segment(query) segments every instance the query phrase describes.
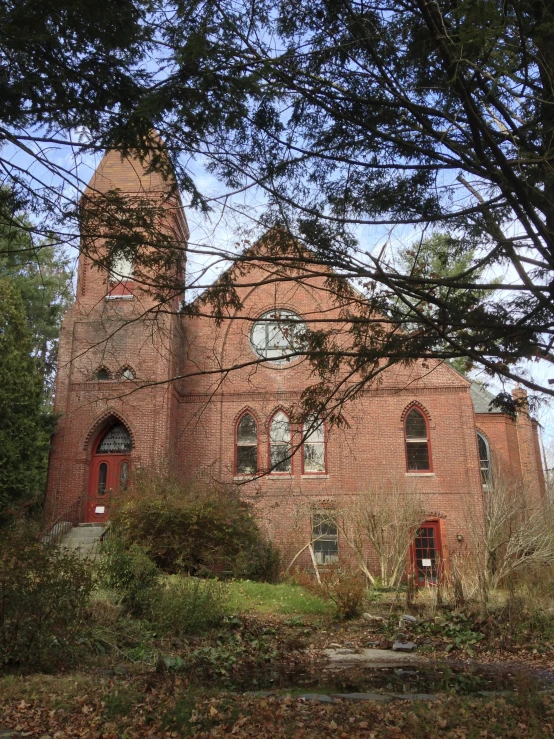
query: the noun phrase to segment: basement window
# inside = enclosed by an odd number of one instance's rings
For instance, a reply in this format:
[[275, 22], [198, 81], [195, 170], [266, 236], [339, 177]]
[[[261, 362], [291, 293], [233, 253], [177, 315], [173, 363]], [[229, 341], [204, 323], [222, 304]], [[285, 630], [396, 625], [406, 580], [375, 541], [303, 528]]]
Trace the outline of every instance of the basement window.
[[335, 517], [333, 513], [319, 513], [313, 515], [312, 524], [312, 531], [313, 547], [316, 563], [319, 565], [326, 565], [337, 564], [339, 560], [338, 545], [338, 531]]

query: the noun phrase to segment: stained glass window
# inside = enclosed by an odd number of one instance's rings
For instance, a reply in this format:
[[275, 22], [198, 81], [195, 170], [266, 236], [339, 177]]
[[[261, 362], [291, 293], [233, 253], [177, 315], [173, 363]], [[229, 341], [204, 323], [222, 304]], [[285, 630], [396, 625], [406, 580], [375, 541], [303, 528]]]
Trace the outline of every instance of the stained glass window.
[[489, 446], [485, 438], [479, 433], [477, 433], [480, 466], [482, 485], [485, 486], [489, 485], [491, 481], [491, 467]]
[[127, 367], [122, 370], [120, 374], [120, 378], [123, 380], [131, 380], [135, 379], [135, 375], [132, 369], [128, 367]]
[[289, 310], [279, 309], [267, 313], [262, 316], [254, 323], [251, 334], [251, 343], [254, 350], [260, 357], [277, 361], [287, 356], [302, 349], [301, 333], [305, 331], [305, 325], [298, 315]]
[[407, 466], [408, 471], [428, 471], [430, 468], [429, 443], [427, 421], [421, 412], [413, 407], [409, 412], [406, 418], [405, 427]]
[[98, 446], [97, 453], [126, 453], [132, 450], [132, 442], [128, 431], [123, 424], [117, 424], [110, 429], [104, 436]]
[[103, 368], [99, 368], [101, 369], [98, 369], [95, 375], [95, 379], [99, 381], [108, 381], [111, 379], [110, 374], [107, 369]]
[[270, 426], [270, 461], [272, 472], [291, 472], [291, 460], [290, 456], [291, 452], [290, 422], [286, 414], [279, 410], [272, 418]]
[[325, 472], [325, 431], [323, 422], [315, 418], [311, 417], [305, 421], [303, 429], [304, 442], [303, 445], [303, 472], [310, 473]]
[[257, 429], [256, 421], [250, 413], [245, 413], [241, 418], [237, 426], [237, 437], [236, 441], [237, 457], [237, 474], [255, 474], [257, 471], [258, 454]]

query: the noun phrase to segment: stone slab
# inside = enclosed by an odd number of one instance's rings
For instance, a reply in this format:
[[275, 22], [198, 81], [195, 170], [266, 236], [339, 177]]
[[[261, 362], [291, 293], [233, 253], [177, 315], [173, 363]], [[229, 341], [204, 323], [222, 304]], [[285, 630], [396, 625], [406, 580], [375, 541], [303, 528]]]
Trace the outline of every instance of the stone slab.
[[387, 695], [370, 693], [350, 693], [346, 694], [332, 694], [333, 699], [340, 699], [354, 702], [363, 701], [368, 701], [387, 702], [391, 700], [391, 696]]
[[389, 650], [367, 648], [361, 649], [357, 652], [346, 653], [346, 650], [328, 648], [321, 651], [328, 658], [331, 668], [339, 668], [351, 664], [362, 664], [370, 666], [383, 667], [393, 667], [427, 661], [421, 656], [403, 652], [397, 652]]
[[392, 694], [391, 698], [407, 701], [434, 701], [438, 699], [438, 696], [433, 694], [403, 693], [405, 694]]
[[316, 701], [322, 703], [333, 703], [333, 698], [328, 695], [322, 694], [318, 694], [308, 693], [298, 696], [298, 697], [305, 700]]
[[398, 641], [394, 643], [392, 648], [394, 652], [405, 652], [409, 653], [413, 652], [416, 648], [416, 644], [412, 642], [402, 642]]

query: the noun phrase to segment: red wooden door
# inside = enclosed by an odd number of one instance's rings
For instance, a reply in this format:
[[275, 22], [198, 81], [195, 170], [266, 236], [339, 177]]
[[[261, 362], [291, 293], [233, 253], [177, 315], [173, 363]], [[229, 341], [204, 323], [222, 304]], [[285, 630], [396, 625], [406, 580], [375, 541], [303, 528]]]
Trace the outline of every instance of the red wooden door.
[[126, 489], [128, 482], [130, 467], [130, 461], [128, 455], [110, 454], [98, 454], [93, 456], [91, 466], [86, 517], [86, 521], [102, 523], [108, 520], [111, 500], [118, 490]]
[[417, 531], [411, 549], [411, 563], [417, 588], [429, 585], [436, 585], [444, 571], [444, 560], [442, 548], [440, 521], [426, 521]]

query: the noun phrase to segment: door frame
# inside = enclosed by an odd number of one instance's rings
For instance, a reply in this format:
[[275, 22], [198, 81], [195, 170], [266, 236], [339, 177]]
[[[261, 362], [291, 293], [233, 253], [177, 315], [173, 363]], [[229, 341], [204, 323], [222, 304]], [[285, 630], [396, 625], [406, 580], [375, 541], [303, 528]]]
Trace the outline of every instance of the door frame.
[[[446, 533], [446, 523], [443, 518], [433, 517], [429, 517], [423, 521], [413, 535], [409, 551], [409, 561], [408, 566], [409, 575], [413, 580], [415, 587], [433, 587], [444, 583], [449, 567], [447, 542]], [[437, 562], [436, 573], [436, 581], [426, 581], [420, 582], [416, 559], [416, 551], [415, 542], [417, 531], [424, 527], [433, 528], [434, 532], [434, 538], [435, 560]]]

